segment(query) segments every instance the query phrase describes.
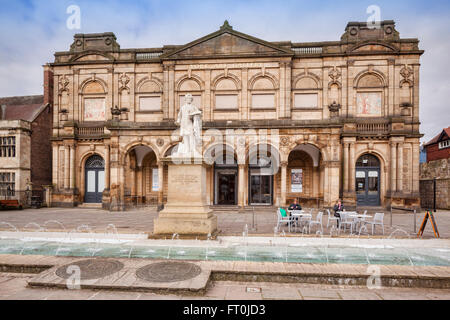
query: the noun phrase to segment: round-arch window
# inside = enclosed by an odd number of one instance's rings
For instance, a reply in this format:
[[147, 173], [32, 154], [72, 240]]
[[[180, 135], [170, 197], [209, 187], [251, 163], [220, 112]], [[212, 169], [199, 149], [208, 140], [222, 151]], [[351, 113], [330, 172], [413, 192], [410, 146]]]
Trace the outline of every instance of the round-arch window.
[[358, 160], [356, 164], [357, 167], [378, 167], [380, 166], [380, 162], [377, 157], [374, 156], [369, 154], [367, 154], [362, 156], [358, 159]]
[[91, 169], [100, 169], [104, 168], [104, 162], [103, 158], [97, 155], [93, 155], [95, 156], [91, 156], [86, 162], [85, 167]]

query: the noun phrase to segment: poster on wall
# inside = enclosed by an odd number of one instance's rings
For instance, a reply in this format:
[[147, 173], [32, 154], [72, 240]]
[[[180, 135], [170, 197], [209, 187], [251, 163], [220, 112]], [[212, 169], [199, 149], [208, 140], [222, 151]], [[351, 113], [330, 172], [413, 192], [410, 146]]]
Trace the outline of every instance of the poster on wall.
[[302, 193], [303, 191], [302, 185], [303, 179], [303, 170], [301, 169], [292, 169], [291, 172], [291, 192], [296, 193]]
[[104, 121], [105, 119], [105, 99], [103, 98], [92, 98], [90, 99], [85, 99], [84, 102], [84, 120], [87, 121]]
[[357, 93], [357, 111], [358, 115], [369, 116], [382, 116], [382, 94], [379, 92], [372, 92], [368, 93]]
[[159, 191], [159, 172], [157, 168], [153, 168], [155, 169], [152, 169], [152, 191]]

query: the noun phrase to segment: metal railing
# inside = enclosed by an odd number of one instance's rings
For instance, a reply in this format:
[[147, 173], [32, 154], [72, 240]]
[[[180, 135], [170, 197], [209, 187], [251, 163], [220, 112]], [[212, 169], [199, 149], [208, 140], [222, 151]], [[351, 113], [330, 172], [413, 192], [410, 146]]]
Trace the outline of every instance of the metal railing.
[[414, 233], [417, 233], [416, 228], [417, 214], [417, 210], [415, 209], [410, 209], [406, 208], [396, 207], [391, 206], [390, 211], [390, 227], [392, 227], [393, 223], [392, 221], [393, 217], [393, 210], [397, 210], [401, 211], [412, 212], [414, 213]]
[[[28, 207], [39, 208], [43, 205], [45, 197], [45, 191], [37, 189], [38, 190], [10, 190], [0, 189], [0, 203], [2, 207], [10, 207], [10, 205], [4, 202], [9, 201], [16, 200], [18, 205], [22, 207]], [[3, 205], [1, 203], [3, 199]]]
[[146, 53], [136, 53], [136, 60], [148, 60], [157, 58], [163, 54], [163, 52], [148, 52]]

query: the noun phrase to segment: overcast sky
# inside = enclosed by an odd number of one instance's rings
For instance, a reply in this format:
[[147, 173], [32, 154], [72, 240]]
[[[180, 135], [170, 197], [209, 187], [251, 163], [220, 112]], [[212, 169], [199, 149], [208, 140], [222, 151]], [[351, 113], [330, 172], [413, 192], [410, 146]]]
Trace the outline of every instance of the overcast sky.
[[[411, 0], [391, 1], [364, 0], [350, 1], [329, 0], [325, 1], [276, 0], [269, 1], [243, 0], [211, 1], [203, 0], [166, 1], [160, 0], [116, 1], [14, 0], [0, 0], [0, 96], [42, 94], [42, 65], [53, 60], [53, 52], [69, 50], [75, 33], [114, 32], [122, 48], [139, 48], [158, 47], [168, 44], [184, 44], [217, 30], [226, 18], [236, 30], [269, 41], [285, 41], [302, 42], [339, 40], [348, 21], [366, 21], [369, 15], [366, 11], [370, 5], [380, 6], [382, 20], [395, 20], [402, 38], [420, 38], [420, 48], [426, 51], [421, 60], [420, 101], [421, 132], [425, 134], [423, 141], [429, 140], [440, 132], [442, 128], [450, 126], [450, 121], [448, 101], [450, 85], [450, 1], [417, 1]], [[70, 15], [66, 12], [69, 5], [77, 5], [81, 10], [81, 28], [77, 30], [68, 29], [66, 22]]]

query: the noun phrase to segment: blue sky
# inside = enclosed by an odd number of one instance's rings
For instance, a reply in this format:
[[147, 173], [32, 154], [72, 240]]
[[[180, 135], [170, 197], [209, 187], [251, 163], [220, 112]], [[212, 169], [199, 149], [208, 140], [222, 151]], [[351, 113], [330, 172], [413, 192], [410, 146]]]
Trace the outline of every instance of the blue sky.
[[[68, 50], [75, 33], [105, 32], [110, 31], [115, 33], [122, 48], [158, 47], [167, 44], [183, 44], [217, 30], [226, 18], [236, 30], [270, 41], [288, 40], [298, 42], [339, 40], [348, 21], [367, 21], [366, 8], [372, 4], [381, 8], [381, 19], [391, 19], [396, 21], [398, 30], [403, 38], [413, 37], [421, 40], [420, 47], [426, 51], [422, 59], [420, 86], [421, 90], [421, 130], [425, 135], [424, 140], [429, 140], [444, 127], [450, 126], [449, 106], [450, 76], [450, 1], [376, 1], [348, 1], [330, 0], [324, 1], [278, 0], [236, 0], [220, 1], [206, 0], [174, 1], [152, 0], [123, 1], [115, 0], [107, 1], [21, 0], [17, 1], [0, 0], [0, 96], [42, 94], [42, 65], [53, 60], [53, 52]], [[69, 16], [66, 12], [69, 5], [78, 5], [81, 10], [81, 30], [69, 30], [65, 24]]]

